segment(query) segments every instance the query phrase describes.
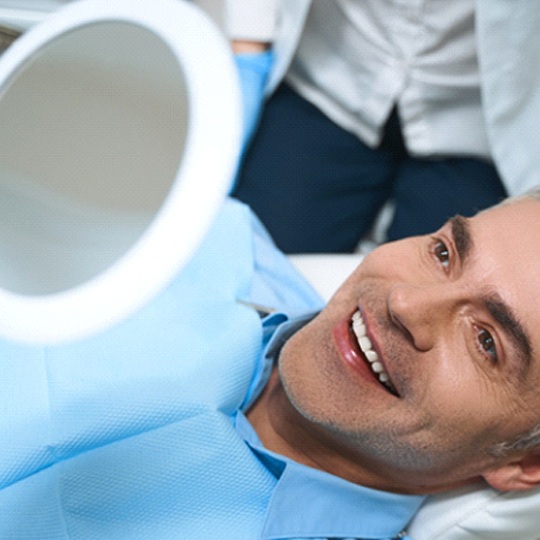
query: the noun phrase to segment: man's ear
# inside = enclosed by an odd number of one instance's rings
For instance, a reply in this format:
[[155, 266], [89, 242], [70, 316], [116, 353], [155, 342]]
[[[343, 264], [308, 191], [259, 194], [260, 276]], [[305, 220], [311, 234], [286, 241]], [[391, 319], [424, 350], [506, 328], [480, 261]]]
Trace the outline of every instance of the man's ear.
[[540, 450], [535, 450], [522, 457], [500, 466], [487, 472], [482, 475], [485, 481], [492, 487], [501, 491], [525, 491], [531, 489], [540, 485]]

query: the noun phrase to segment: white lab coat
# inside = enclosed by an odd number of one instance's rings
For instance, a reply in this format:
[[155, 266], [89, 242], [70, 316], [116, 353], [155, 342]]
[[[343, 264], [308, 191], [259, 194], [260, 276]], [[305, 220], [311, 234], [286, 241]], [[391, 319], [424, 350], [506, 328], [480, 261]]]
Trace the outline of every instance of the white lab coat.
[[[540, 70], [537, 63], [540, 52], [540, 3], [523, 0], [476, 0], [477, 8], [476, 18], [478, 51], [481, 72], [483, 107], [492, 155], [510, 195], [518, 194], [540, 183], [540, 129], [538, 119], [540, 115]], [[282, 10], [279, 16], [274, 43], [276, 59], [267, 87], [267, 94], [271, 93], [283, 78], [293, 57], [300, 38], [311, 0], [282, 0]]]

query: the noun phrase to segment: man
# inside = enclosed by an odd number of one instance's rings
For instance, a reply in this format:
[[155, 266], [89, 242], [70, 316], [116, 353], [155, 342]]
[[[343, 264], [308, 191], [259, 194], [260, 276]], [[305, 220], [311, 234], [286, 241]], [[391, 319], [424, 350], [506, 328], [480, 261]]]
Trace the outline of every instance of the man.
[[[261, 335], [255, 312], [206, 280], [209, 272], [218, 270], [220, 280], [228, 286], [241, 269], [232, 268], [240, 235], [228, 244], [222, 215], [217, 224], [218, 241], [205, 247], [224, 248], [206, 267], [195, 261], [197, 281], [174, 284], [182, 300], [163, 318], [164, 300], [151, 307], [134, 328], [126, 321], [111, 332], [128, 339], [111, 355], [111, 342], [98, 337], [82, 344], [38, 352], [48, 358], [44, 399], [49, 405], [43, 418], [47, 454], [30, 445], [43, 426], [29, 423], [27, 409], [10, 410], [8, 397], [3, 399], [3, 423], [10, 414], [16, 429], [9, 430], [0, 459], [3, 483], [0, 492], [0, 538], [224, 538], [228, 539], [361, 538], [394, 538], [400, 534], [428, 494], [483, 480], [502, 490], [526, 490], [540, 484], [539, 423], [540, 336], [537, 332], [540, 270], [534, 263], [540, 252], [540, 193], [466, 219], [457, 217], [433, 235], [388, 244], [369, 254], [319, 315], [288, 320], [277, 312], [264, 317]], [[161, 329], [153, 340], [144, 347], [140, 335], [158, 322]], [[211, 288], [198, 305], [187, 302], [198, 289]], [[8, 381], [25, 364], [18, 361], [3, 376]], [[4, 453], [16, 435], [22, 441], [11, 455]], [[42, 365], [38, 362], [17, 384], [22, 385]], [[3, 395], [13, 398], [18, 389], [11, 383]], [[27, 453], [24, 470], [18, 454]], [[178, 323], [194, 326], [186, 332]]]
[[345, 283], [320, 315], [289, 339], [280, 354], [279, 363], [258, 403], [247, 413], [266, 446], [312, 466], [363, 485], [399, 493], [433, 493], [475, 481], [480, 477], [499, 490], [526, 490], [540, 483], [539, 385], [540, 316], [538, 312], [540, 267], [536, 262], [540, 253], [540, 191], [534, 200], [527, 198], [482, 213], [471, 219], [455, 217], [433, 236], [417, 237], [383, 246], [371, 253]]

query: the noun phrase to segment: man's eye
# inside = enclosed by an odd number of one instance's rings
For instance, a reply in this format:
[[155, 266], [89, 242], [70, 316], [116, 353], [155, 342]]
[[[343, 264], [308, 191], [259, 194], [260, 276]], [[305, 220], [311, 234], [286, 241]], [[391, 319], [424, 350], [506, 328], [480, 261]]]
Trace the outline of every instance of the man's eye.
[[498, 356], [495, 341], [491, 334], [487, 330], [483, 329], [479, 329], [478, 334], [478, 342], [482, 353], [488, 355], [495, 363], [498, 359]]
[[442, 265], [446, 268], [449, 266], [450, 260], [450, 253], [448, 247], [443, 241], [439, 240], [435, 244], [434, 249], [434, 253], [437, 258]]

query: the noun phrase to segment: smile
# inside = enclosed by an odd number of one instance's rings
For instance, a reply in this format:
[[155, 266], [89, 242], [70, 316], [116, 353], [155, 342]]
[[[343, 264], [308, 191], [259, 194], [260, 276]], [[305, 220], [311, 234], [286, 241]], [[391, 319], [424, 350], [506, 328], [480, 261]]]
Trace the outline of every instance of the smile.
[[378, 353], [374, 350], [370, 339], [367, 334], [365, 323], [360, 311], [356, 311], [352, 317], [352, 329], [358, 343], [360, 349], [368, 361], [372, 371], [378, 380], [393, 394], [397, 396], [397, 393], [395, 388], [391, 381], [389, 376], [385, 369], [384, 365], [380, 362]]

